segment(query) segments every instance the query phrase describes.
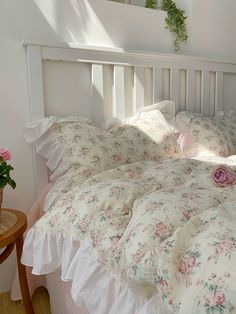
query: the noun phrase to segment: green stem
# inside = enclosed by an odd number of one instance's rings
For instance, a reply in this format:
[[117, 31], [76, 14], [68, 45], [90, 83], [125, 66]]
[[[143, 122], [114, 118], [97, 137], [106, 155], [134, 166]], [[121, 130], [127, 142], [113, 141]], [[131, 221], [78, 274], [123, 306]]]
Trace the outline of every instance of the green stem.
[[[174, 42], [174, 50], [179, 52], [181, 44], [186, 42], [188, 38], [187, 28], [186, 23], [187, 16], [185, 16], [185, 11], [182, 10], [177, 8], [175, 2], [172, 0], [162, 0], [162, 8], [167, 12], [167, 16], [165, 20], [166, 24], [166, 28], [168, 28], [171, 33], [175, 36]], [[157, 8], [158, 0], [146, 0], [145, 5], [146, 8], [156, 9]]]
[[165, 19], [168, 30], [169, 29], [171, 33], [173, 33], [175, 37], [174, 42], [174, 47], [175, 51], [179, 51], [181, 43], [185, 43], [186, 42], [188, 38], [186, 22], [187, 16], [185, 16], [185, 11], [177, 8], [175, 3], [171, 0], [164, 0], [162, 1], [163, 5], [163, 9], [167, 12], [167, 18]]

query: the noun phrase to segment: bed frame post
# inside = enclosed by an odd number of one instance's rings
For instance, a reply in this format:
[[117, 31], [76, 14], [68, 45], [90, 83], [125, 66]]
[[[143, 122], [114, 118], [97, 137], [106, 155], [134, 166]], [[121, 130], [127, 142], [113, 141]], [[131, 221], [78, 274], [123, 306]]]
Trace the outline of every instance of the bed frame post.
[[[30, 110], [31, 121], [33, 121], [44, 117], [45, 115], [44, 109], [43, 86], [42, 63], [42, 59], [41, 50], [40, 46], [28, 45], [27, 48], [28, 77]], [[42, 189], [48, 182], [48, 176], [47, 169], [45, 164], [45, 160], [38, 154], [37, 154], [33, 148], [33, 164], [34, 178], [35, 196], [39, 195]]]

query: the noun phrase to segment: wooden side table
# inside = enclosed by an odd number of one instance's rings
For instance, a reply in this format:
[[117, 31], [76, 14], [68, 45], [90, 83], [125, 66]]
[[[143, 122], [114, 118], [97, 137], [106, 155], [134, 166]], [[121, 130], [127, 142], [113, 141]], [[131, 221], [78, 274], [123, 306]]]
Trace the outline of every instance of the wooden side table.
[[17, 217], [17, 222], [12, 228], [2, 235], [0, 235], [0, 249], [5, 247], [4, 251], [0, 255], [0, 264], [4, 262], [9, 256], [13, 250], [16, 243], [17, 261], [20, 285], [23, 302], [25, 308], [26, 314], [33, 314], [34, 312], [29, 291], [27, 279], [25, 266], [21, 263], [21, 259], [23, 244], [23, 234], [27, 228], [27, 219], [24, 213], [14, 209], [8, 209], [3, 208], [2, 211], [6, 211], [15, 214]]

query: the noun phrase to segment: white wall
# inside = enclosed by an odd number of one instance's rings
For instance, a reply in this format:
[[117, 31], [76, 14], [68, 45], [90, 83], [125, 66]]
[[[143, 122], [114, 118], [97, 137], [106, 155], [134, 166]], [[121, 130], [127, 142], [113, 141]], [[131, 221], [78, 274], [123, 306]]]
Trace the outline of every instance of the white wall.
[[[5, 188], [4, 206], [17, 208], [27, 212], [34, 201], [31, 150], [24, 140], [22, 134], [22, 127], [29, 119], [29, 102], [27, 88], [26, 55], [22, 44], [23, 38], [45, 41], [65, 41], [107, 46], [117, 46], [125, 49], [148, 50], [163, 52], [172, 52], [172, 39], [164, 24], [165, 13], [104, 0], [0, 0], [0, 7], [0, 130], [0, 146], [8, 147], [11, 151], [13, 156], [13, 165], [15, 169], [13, 174], [18, 186], [14, 192], [9, 188]], [[191, 11], [188, 22], [190, 38], [182, 53], [236, 61], [236, 38], [234, 32], [236, 28], [236, 21], [235, 17], [236, 7], [235, 0], [224, 1], [220, 0], [188, 0]], [[0, 292], [10, 289], [12, 279], [14, 275], [15, 259], [13, 255], [9, 260], [0, 266]], [[187, 0], [178, 0], [186, 3]]]

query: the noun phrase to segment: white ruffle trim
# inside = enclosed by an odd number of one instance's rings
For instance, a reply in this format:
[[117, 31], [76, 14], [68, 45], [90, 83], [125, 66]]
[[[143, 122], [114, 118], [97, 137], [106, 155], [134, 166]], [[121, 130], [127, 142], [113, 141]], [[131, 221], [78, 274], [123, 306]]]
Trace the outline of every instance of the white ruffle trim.
[[51, 126], [55, 123], [66, 122], [78, 122], [90, 124], [93, 123], [89, 119], [76, 116], [70, 116], [63, 118], [62, 118], [55, 116], [49, 116], [29, 123], [24, 126], [24, 133], [26, 140], [30, 143], [34, 144], [45, 132], [49, 130]]
[[50, 233], [42, 230], [38, 231], [33, 227], [28, 233], [24, 243], [24, 247], [22, 257], [22, 263], [28, 266], [33, 266], [32, 273], [36, 275], [45, 274], [56, 271], [61, 267], [61, 279], [64, 281], [72, 281], [72, 285], [71, 292], [74, 302], [79, 306], [87, 309], [89, 313], [98, 314], [128, 314], [132, 313], [139, 314], [171, 314], [170, 310], [163, 303], [160, 296], [155, 295], [147, 300], [139, 300], [131, 290], [126, 282], [118, 281], [110, 270], [103, 264], [97, 260], [90, 245], [85, 240], [80, 244], [78, 240], [67, 235], [65, 236], [58, 232]]
[[44, 204], [44, 211], [47, 211], [57, 199], [61, 192], [67, 177], [67, 173], [71, 166], [65, 158], [64, 150], [61, 144], [56, 135], [51, 132], [51, 128], [53, 124], [67, 121], [70, 122], [79, 122], [84, 123], [91, 124], [90, 119], [73, 116], [70, 116], [65, 118], [61, 118], [54, 116], [49, 116], [41, 119], [30, 123], [25, 126], [23, 130], [26, 141], [32, 144], [35, 148], [37, 153], [44, 157], [47, 161], [47, 166], [51, 172], [50, 181], [55, 183], [52, 187], [45, 199]]

